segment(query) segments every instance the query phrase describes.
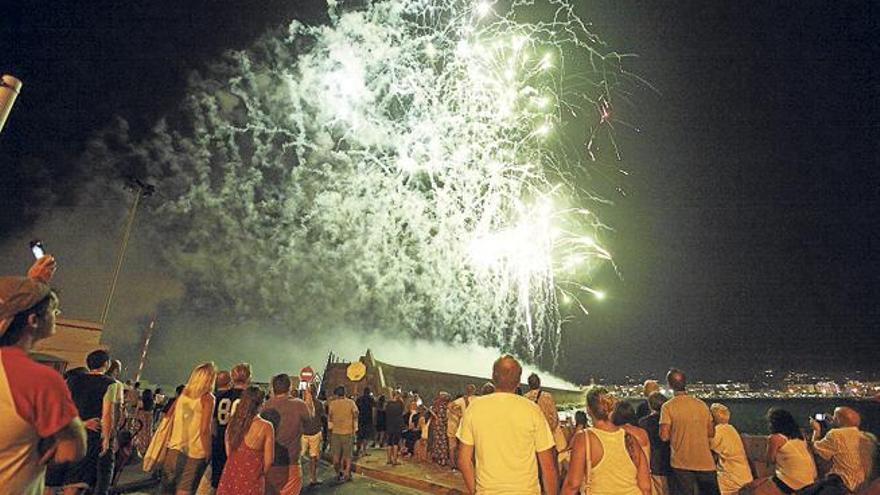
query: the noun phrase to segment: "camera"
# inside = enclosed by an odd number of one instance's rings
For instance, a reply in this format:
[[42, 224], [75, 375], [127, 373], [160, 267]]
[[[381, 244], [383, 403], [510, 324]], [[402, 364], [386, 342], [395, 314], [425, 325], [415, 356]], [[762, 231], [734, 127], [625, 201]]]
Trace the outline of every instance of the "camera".
[[39, 259], [46, 255], [45, 250], [42, 241], [38, 240], [34, 240], [30, 242], [30, 248], [35, 258]]

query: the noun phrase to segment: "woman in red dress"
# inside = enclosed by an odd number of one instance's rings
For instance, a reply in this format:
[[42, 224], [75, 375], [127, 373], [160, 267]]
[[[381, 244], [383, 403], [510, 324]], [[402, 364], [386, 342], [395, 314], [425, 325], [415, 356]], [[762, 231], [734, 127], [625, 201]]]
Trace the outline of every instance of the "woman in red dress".
[[257, 387], [251, 386], [243, 392], [241, 399], [227, 427], [225, 439], [227, 459], [216, 495], [263, 495], [265, 491], [265, 475], [271, 466], [274, 458], [274, 429], [271, 423], [259, 417], [258, 413], [264, 400], [264, 393]]

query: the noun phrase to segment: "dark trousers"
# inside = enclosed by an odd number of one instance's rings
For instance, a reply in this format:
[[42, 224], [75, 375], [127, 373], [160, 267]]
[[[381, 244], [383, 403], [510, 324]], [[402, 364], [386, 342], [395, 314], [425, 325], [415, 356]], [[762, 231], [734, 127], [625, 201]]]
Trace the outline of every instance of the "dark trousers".
[[803, 488], [797, 492], [803, 495], [845, 495], [851, 493], [839, 475], [831, 474], [825, 478]]
[[405, 441], [405, 445], [409, 454], [413, 454], [416, 441], [421, 437], [421, 430], [407, 430], [402, 435]]
[[673, 468], [673, 474], [669, 478], [669, 489], [671, 495], [720, 495], [720, 492], [717, 480], [717, 475], [715, 471], [696, 471], [677, 469]]
[[99, 455], [97, 463], [97, 473], [95, 486], [92, 492], [93, 495], [108, 495], [112, 482], [112, 477], [114, 472], [115, 456], [111, 449], [103, 456]]
[[215, 436], [212, 440], [211, 474], [210, 484], [215, 489], [218, 487], [225, 465], [227, 458], [225, 448], [224, 438]]

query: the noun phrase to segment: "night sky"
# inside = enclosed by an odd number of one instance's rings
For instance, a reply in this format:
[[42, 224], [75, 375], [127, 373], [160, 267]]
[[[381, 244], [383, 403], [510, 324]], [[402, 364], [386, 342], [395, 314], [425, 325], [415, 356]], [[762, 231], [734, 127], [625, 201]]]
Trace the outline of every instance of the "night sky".
[[[617, 230], [608, 242], [622, 276], [601, 272], [598, 282], [610, 296], [568, 327], [559, 373], [577, 382], [590, 375], [614, 377], [679, 365], [708, 380], [742, 377], [763, 368], [827, 371], [877, 371], [880, 267], [875, 253], [880, 249], [880, 152], [878, 148], [880, 19], [876, 2], [578, 1], [579, 10], [611, 48], [640, 56], [629, 66], [657, 88], [636, 93], [637, 110], [630, 116], [641, 131], [619, 130], [623, 167], [630, 175], [615, 182], [627, 195], [614, 194], [615, 207], [603, 209], [605, 221]], [[20, 2], [4, 7], [0, 20], [0, 72], [15, 74], [25, 85], [0, 140], [0, 198], [0, 258], [6, 272], [22, 271], [28, 262], [26, 243], [49, 211], [59, 208], [75, 210], [83, 186], [102, 177], [85, 177], [77, 163], [88, 138], [119, 116], [143, 130], [180, 103], [190, 71], [202, 69], [226, 50], [245, 48], [268, 28], [281, 26], [295, 18], [313, 22], [323, 18], [321, 2], [101, 2], [70, 3]], [[81, 289], [68, 278], [66, 316], [94, 317], [96, 300], [71, 294]], [[55, 240], [51, 250], [63, 260], [65, 250], [77, 250], [80, 237]], [[91, 269], [108, 278], [113, 256], [98, 257]], [[103, 231], [110, 255], [120, 233]], [[125, 313], [139, 323], [151, 308]]]

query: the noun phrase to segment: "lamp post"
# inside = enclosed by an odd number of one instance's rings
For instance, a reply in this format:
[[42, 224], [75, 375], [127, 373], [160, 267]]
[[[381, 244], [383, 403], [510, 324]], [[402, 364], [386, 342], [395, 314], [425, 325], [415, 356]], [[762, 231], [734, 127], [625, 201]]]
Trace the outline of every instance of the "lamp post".
[[5, 74], [0, 77], [0, 132], [1, 132], [14, 103], [22, 87], [22, 82], [9, 74]]
[[141, 198], [151, 196], [155, 191], [155, 187], [135, 178], [129, 178], [127, 188], [131, 190], [135, 193], [135, 199], [130, 208], [126, 225], [123, 236], [122, 242], [118, 256], [108, 295], [100, 319], [100, 324], [105, 325], [108, 319], [118, 280], [123, 264], [136, 214]]

